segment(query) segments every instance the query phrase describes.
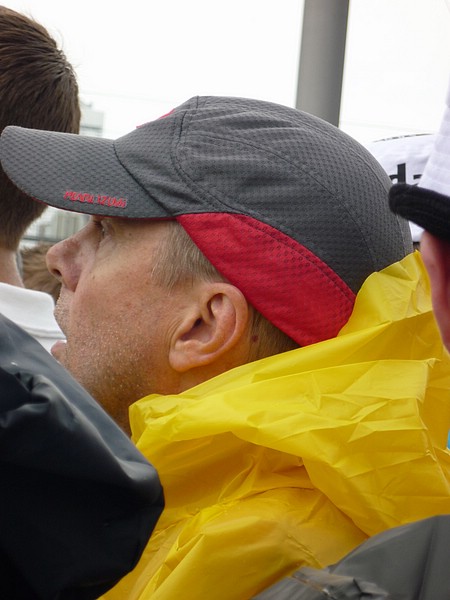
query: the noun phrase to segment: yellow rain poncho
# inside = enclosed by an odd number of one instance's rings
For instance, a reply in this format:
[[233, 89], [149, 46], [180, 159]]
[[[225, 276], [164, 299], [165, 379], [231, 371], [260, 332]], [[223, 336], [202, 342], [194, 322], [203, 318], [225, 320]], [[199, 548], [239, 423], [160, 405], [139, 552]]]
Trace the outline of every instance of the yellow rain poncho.
[[384, 529], [437, 514], [450, 512], [450, 454], [445, 450], [450, 420], [450, 362], [441, 343], [431, 309], [428, 282], [418, 252], [368, 278], [358, 296], [353, 315], [337, 338], [242, 366], [176, 396], [148, 396], [131, 407], [132, 438], [157, 469], [165, 491], [166, 507], [137, 567], [104, 597], [110, 600], [194, 600], [245, 600], [302, 565], [321, 567], [336, 561], [367, 537]]

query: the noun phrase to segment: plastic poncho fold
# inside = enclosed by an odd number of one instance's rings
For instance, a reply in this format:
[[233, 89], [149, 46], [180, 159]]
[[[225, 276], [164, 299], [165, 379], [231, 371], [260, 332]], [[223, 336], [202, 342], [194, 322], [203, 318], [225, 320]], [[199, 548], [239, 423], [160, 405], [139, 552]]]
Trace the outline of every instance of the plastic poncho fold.
[[137, 567], [104, 597], [108, 599], [171, 600], [175, 598], [229, 600], [247, 599], [301, 566], [321, 568], [336, 561], [373, 534], [398, 525], [450, 511], [450, 460], [446, 445], [450, 419], [450, 361], [441, 341], [431, 309], [429, 284], [418, 252], [368, 278], [358, 295], [353, 314], [337, 338], [251, 363], [227, 372], [177, 396], [147, 396], [130, 407], [134, 442], [157, 469], [165, 492], [166, 506]]
[[450, 515], [439, 515], [387, 530], [373, 536], [350, 553], [337, 563], [322, 570], [305, 567], [278, 582], [252, 599], [254, 600], [394, 600], [448, 600], [450, 596], [450, 572], [448, 568], [448, 543], [450, 536]]

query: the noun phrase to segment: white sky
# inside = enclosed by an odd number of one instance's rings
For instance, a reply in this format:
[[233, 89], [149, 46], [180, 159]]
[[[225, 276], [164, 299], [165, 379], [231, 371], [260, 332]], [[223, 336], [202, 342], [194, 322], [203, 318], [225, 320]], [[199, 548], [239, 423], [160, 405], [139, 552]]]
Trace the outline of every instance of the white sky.
[[[122, 2], [107, 0], [4, 0], [5, 5], [33, 16], [56, 36], [77, 71], [82, 99], [94, 108], [105, 112], [105, 137], [116, 137], [132, 130], [135, 126], [159, 116], [190, 97], [199, 94], [235, 95], [260, 98], [294, 106], [297, 82], [303, 0], [228, 0], [222, 3], [211, 0], [129, 0]], [[437, 131], [441, 119], [450, 72], [450, 0], [350, 0], [350, 7], [340, 127], [364, 143], [384, 137], [405, 134]]]

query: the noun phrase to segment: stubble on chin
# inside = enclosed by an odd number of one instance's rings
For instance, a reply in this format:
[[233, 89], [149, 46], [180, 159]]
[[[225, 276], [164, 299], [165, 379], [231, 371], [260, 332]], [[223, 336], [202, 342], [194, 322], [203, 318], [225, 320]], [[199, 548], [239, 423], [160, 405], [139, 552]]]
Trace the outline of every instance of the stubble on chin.
[[[147, 394], [147, 387], [141, 385], [141, 377], [144, 366], [142, 360], [142, 354], [136, 350], [136, 341], [133, 341], [128, 329], [125, 336], [123, 330], [125, 325], [112, 321], [101, 319], [97, 327], [93, 325], [86, 319], [78, 319], [75, 326], [69, 330], [67, 342], [61, 354], [61, 362], [72, 375], [106, 411], [127, 434], [129, 434], [128, 406]], [[60, 318], [64, 321], [63, 311]]]
[[68, 320], [66, 316], [68, 313], [68, 304], [65, 294], [61, 293], [56, 303], [54, 310], [54, 316], [56, 321], [66, 337], [68, 336], [67, 327], [67, 322]]

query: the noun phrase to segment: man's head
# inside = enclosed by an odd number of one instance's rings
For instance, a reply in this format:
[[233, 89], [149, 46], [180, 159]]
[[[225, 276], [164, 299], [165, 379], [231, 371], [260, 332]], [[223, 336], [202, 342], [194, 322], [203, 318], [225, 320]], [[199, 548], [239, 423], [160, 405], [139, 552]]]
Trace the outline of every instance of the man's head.
[[[0, 6], [0, 132], [8, 125], [16, 125], [41, 129], [76, 133], [79, 129], [80, 121], [80, 111], [76, 78], [72, 68], [64, 55], [46, 29], [33, 20], [4, 6]], [[33, 201], [12, 185], [0, 167], [0, 246], [15, 251], [24, 232], [46, 207]]]
[[368, 275], [400, 259], [413, 249], [408, 224], [390, 213], [386, 200], [390, 181], [383, 169], [361, 145], [324, 121], [293, 109], [261, 101], [239, 98], [205, 97], [191, 99], [167, 115], [115, 141], [9, 128], [2, 135], [0, 152], [4, 169], [17, 186], [35, 198], [51, 205], [94, 215], [84, 230], [50, 250], [48, 265], [64, 282], [56, 314], [69, 341], [54, 352], [89, 388], [104, 386], [92, 394], [103, 398], [115, 374], [116, 404], [122, 402], [125, 393], [132, 401], [149, 392], [178, 392], [248, 360], [335, 337], [349, 318], [357, 292]]

